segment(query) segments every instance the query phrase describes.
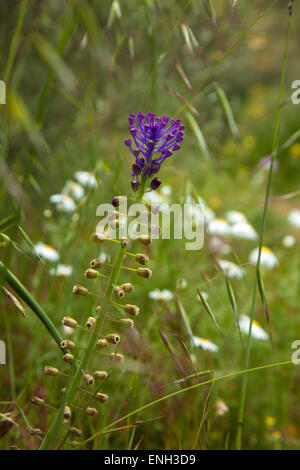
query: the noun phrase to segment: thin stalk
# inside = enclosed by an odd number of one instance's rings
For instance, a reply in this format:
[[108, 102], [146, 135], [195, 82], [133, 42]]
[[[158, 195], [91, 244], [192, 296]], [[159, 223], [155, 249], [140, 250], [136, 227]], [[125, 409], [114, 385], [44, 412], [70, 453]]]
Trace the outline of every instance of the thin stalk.
[[98, 432], [91, 436], [79, 445], [78, 448], [82, 447], [110, 428], [122, 421], [136, 414], [161, 402], [178, 395], [186, 392], [206, 385], [225, 380], [237, 377], [237, 376], [271, 368], [276, 367], [293, 364], [293, 361], [285, 361], [280, 363], [268, 364], [263, 366], [259, 366], [246, 370], [242, 370], [224, 375], [223, 376], [215, 377], [204, 382], [201, 382], [185, 388], [181, 389], [159, 398], [125, 415], [113, 422], [108, 425]]
[[51, 321], [46, 313], [42, 308], [31, 295], [23, 285], [5, 265], [0, 261], [0, 278], [6, 281], [32, 310], [42, 322], [49, 332], [61, 350], [60, 345], [63, 339], [58, 331], [54, 325]]
[[[283, 90], [286, 68], [288, 48], [291, 26], [291, 21], [292, 15], [289, 16], [283, 59], [283, 62], [280, 87], [278, 99], [276, 116], [273, 136], [271, 164], [269, 170], [264, 205], [259, 241], [258, 255], [251, 305], [249, 330], [247, 340], [246, 351], [245, 355], [244, 368], [248, 370], [250, 360], [251, 340], [252, 326], [254, 315], [257, 288], [262, 247], [267, 214], [274, 162], [278, 149], [279, 123], [279, 118], [281, 106]], [[247, 385], [247, 374], [245, 374], [242, 381], [240, 397], [240, 403], [238, 417], [238, 427], [236, 441], [236, 449], [240, 450], [242, 446], [242, 438], [244, 419], [245, 404]]]

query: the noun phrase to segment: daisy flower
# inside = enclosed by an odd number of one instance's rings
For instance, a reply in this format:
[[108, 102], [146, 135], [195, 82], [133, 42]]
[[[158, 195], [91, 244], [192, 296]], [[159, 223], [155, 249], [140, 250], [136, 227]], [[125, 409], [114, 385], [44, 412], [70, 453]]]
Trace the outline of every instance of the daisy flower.
[[74, 212], [76, 209], [76, 205], [72, 197], [66, 194], [55, 194], [51, 196], [50, 197], [50, 202], [54, 204], [55, 205], [57, 210], [61, 212], [68, 212], [66, 213]]
[[98, 185], [98, 183], [96, 179], [94, 174], [90, 172], [86, 171], [77, 171], [74, 176], [77, 182], [81, 184], [82, 186], [86, 186], [90, 188], [96, 188]]
[[288, 221], [290, 224], [291, 225], [295, 227], [300, 228], [300, 210], [296, 208], [292, 209], [288, 216]]
[[249, 240], [253, 240], [257, 239], [257, 234], [255, 230], [250, 223], [246, 221], [247, 222], [241, 222], [237, 223], [232, 226], [231, 231], [232, 236], [243, 239]]
[[227, 221], [223, 218], [217, 218], [215, 219], [209, 223], [208, 228], [209, 233], [213, 235], [218, 235], [225, 236], [230, 234], [231, 232], [231, 228]]
[[227, 413], [229, 409], [228, 407], [223, 400], [219, 399], [218, 399], [216, 403], [216, 416], [222, 416], [226, 413]]
[[242, 212], [236, 211], [228, 211], [226, 215], [226, 220], [232, 225], [240, 223], [247, 222], [247, 219]]
[[200, 347], [204, 350], [210, 351], [212, 352], [216, 352], [219, 350], [218, 346], [209, 340], [205, 338], [194, 336], [193, 335], [193, 340], [194, 344], [196, 347]]
[[73, 268], [71, 265], [58, 264], [55, 268], [51, 268], [49, 272], [51, 275], [59, 277], [68, 277], [72, 274]]
[[230, 278], [235, 278], [239, 279], [243, 278], [244, 274], [245, 274], [243, 269], [239, 266], [231, 261], [219, 259], [218, 262], [220, 267], [224, 273], [224, 274]]
[[[268, 269], [272, 269], [278, 265], [279, 263], [277, 256], [268, 248], [264, 246], [263, 246], [261, 251], [260, 266]], [[249, 258], [249, 262], [254, 265], [258, 264], [257, 263], [258, 257], [258, 248], [256, 248], [250, 252]]]
[[59, 261], [59, 254], [57, 250], [55, 250], [55, 248], [50, 245], [45, 244], [42, 242], [38, 242], [34, 247], [35, 252], [41, 257], [48, 261], [55, 262]]
[[70, 196], [76, 200], [77, 201], [82, 199], [84, 195], [84, 190], [82, 186], [78, 183], [71, 180], [67, 180], [69, 181], [66, 181], [65, 185], [62, 191], [63, 194], [66, 194]]
[[292, 235], [287, 235], [283, 238], [282, 243], [282, 245], [286, 248], [290, 248], [294, 246], [296, 243], [296, 238]]
[[152, 300], [157, 301], [167, 301], [172, 300], [173, 296], [173, 294], [170, 290], [164, 289], [163, 290], [157, 289], [152, 290], [154, 291], [149, 292], [149, 296]]
[[[256, 320], [253, 320], [251, 333], [253, 338], [260, 340], [268, 340], [268, 335]], [[247, 315], [242, 315], [239, 322], [240, 327], [241, 331], [247, 334], [248, 334], [249, 331], [250, 319]]]

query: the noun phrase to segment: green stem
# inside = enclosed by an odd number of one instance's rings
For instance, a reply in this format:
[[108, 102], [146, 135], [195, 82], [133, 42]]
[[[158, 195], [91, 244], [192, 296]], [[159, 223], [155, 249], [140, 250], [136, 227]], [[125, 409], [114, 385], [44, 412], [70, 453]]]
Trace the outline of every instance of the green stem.
[[14, 290], [32, 310], [42, 322], [49, 332], [61, 350], [60, 345], [63, 339], [60, 334], [51, 321], [46, 313], [35, 300], [23, 285], [5, 265], [0, 261], [0, 279], [4, 279]]
[[[251, 305], [250, 321], [247, 342], [244, 366], [245, 370], [249, 368], [251, 344], [251, 340], [252, 326], [254, 315], [256, 296], [262, 247], [267, 214], [268, 205], [271, 185], [274, 161], [278, 150], [279, 118], [282, 98], [283, 89], [286, 67], [288, 47], [291, 25], [291, 15], [289, 17], [287, 32], [286, 36], [280, 87], [278, 99], [276, 116], [273, 136], [271, 164], [269, 170], [264, 205], [259, 241], [258, 256]], [[245, 405], [247, 385], [247, 374], [245, 374], [242, 381], [240, 397], [240, 403], [238, 417], [238, 425], [236, 441], [236, 449], [240, 450], [242, 446], [242, 439], [244, 419]]]

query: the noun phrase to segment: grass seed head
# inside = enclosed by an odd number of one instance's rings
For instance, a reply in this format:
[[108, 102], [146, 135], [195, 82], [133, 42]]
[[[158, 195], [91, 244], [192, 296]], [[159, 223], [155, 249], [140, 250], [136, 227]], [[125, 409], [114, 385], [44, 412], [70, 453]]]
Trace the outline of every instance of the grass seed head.
[[107, 402], [109, 398], [107, 394], [98, 392], [95, 396], [95, 400], [101, 403], [103, 403]]
[[86, 275], [84, 276], [90, 279], [94, 279], [98, 277], [98, 273], [95, 269], [89, 268], [85, 271], [84, 275]]
[[36, 396], [32, 396], [31, 398], [31, 402], [36, 405], [38, 406], [42, 406], [46, 404], [45, 403], [44, 399], [40, 398]]
[[70, 353], [66, 353], [63, 357], [64, 362], [69, 363], [74, 359], [74, 356]]
[[82, 435], [82, 431], [79, 429], [75, 427], [71, 427], [70, 430], [71, 433], [79, 437]]
[[61, 342], [61, 348], [64, 349], [74, 349], [76, 346], [74, 342], [70, 340], [69, 340], [66, 339]]
[[123, 362], [124, 358], [123, 354], [119, 353], [110, 353], [109, 356], [112, 361], [121, 362]]
[[135, 259], [139, 264], [144, 265], [148, 264], [149, 262], [149, 257], [144, 254], [136, 254]]
[[121, 245], [122, 248], [126, 248], [128, 246], [129, 242], [128, 238], [126, 237], [122, 237], [120, 241]]
[[97, 341], [97, 345], [101, 348], [103, 348], [107, 347], [108, 343], [106, 339], [100, 339]]
[[64, 418], [67, 420], [71, 418], [71, 408], [69, 406], [65, 406], [64, 409]]
[[93, 376], [89, 374], [84, 374], [83, 378], [86, 384], [89, 385], [93, 385], [95, 382]]
[[94, 375], [97, 380], [103, 380], [107, 378], [108, 374], [106, 371], [96, 371], [95, 370]]
[[94, 242], [102, 243], [103, 242], [107, 239], [107, 237], [104, 233], [96, 232], [92, 234], [91, 237]]
[[87, 407], [85, 411], [86, 415], [93, 417], [97, 415], [98, 414], [98, 410], [95, 408], [91, 407]]
[[125, 283], [121, 285], [121, 286], [126, 293], [129, 293], [133, 291], [134, 289], [134, 288], [133, 284], [129, 283]]
[[134, 321], [132, 319], [128, 318], [123, 318], [125, 319], [120, 319], [120, 323], [124, 326], [128, 328], [132, 328], [134, 325]]
[[116, 295], [119, 298], [123, 298], [125, 294], [125, 293], [124, 289], [120, 286], [115, 286], [113, 290], [113, 291]]
[[104, 262], [102, 259], [98, 258], [94, 259], [90, 262], [91, 267], [94, 268], [94, 269], [103, 267], [105, 263]]
[[131, 315], [136, 316], [139, 314], [139, 307], [135, 305], [130, 304], [126, 304], [124, 307], [125, 312]]
[[146, 246], [151, 244], [152, 242], [151, 237], [148, 235], [142, 235], [139, 237], [139, 241], [145, 245], [146, 245]]

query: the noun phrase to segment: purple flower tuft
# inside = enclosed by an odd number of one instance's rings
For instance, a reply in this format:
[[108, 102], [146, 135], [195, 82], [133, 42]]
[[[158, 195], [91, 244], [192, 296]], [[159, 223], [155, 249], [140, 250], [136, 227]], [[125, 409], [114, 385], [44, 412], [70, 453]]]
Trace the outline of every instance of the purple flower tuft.
[[[156, 117], [154, 113], [149, 112], [146, 117], [142, 112], [138, 112], [136, 116], [133, 112], [129, 117], [129, 130], [133, 139], [127, 139], [124, 142], [130, 149], [135, 158], [135, 162], [132, 167], [132, 185], [135, 189], [139, 187], [139, 183], [138, 176], [149, 178], [158, 173], [163, 162], [168, 158], [176, 151], [180, 149], [179, 142], [183, 141], [183, 133], [184, 127], [179, 119], [175, 120], [166, 116], [160, 117]], [[132, 140], [135, 145], [136, 149], [132, 147]], [[160, 181], [158, 178], [154, 179]]]

